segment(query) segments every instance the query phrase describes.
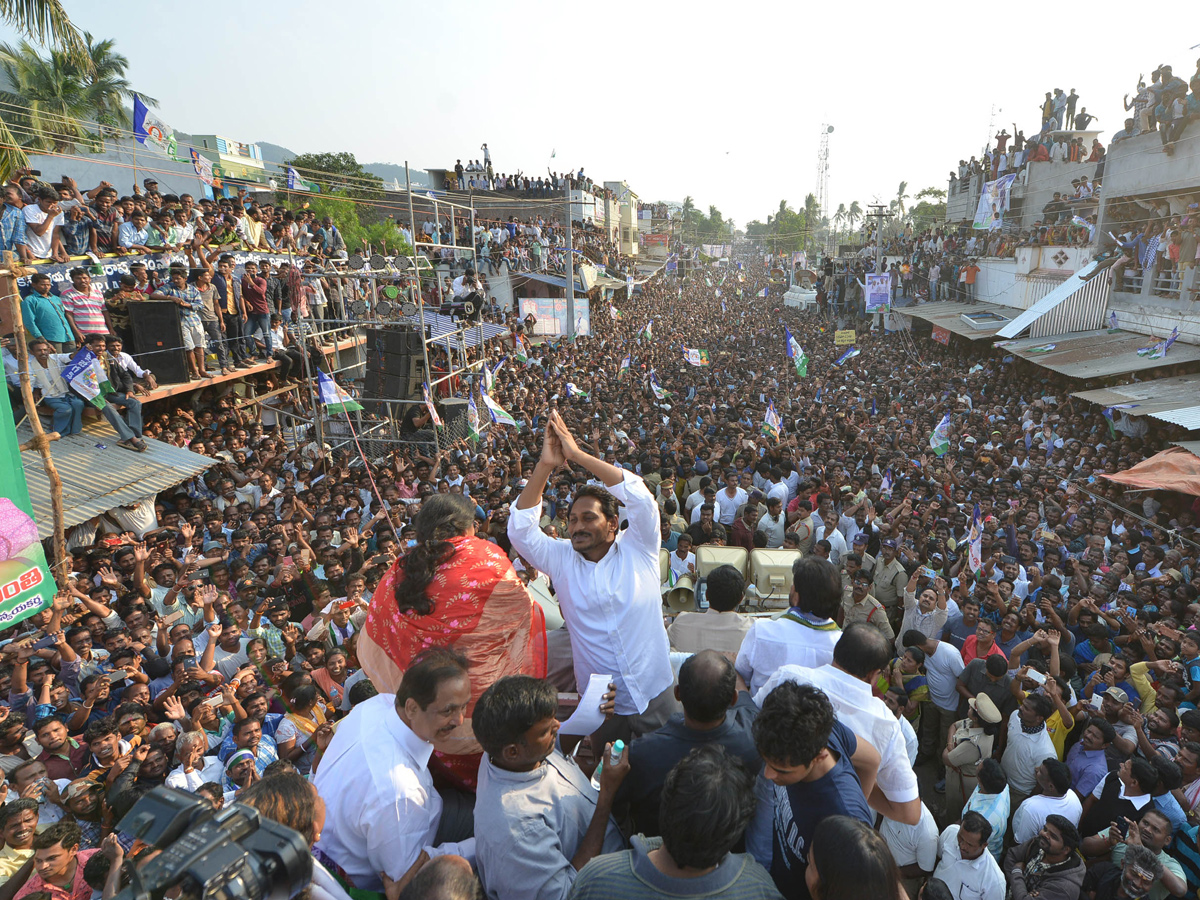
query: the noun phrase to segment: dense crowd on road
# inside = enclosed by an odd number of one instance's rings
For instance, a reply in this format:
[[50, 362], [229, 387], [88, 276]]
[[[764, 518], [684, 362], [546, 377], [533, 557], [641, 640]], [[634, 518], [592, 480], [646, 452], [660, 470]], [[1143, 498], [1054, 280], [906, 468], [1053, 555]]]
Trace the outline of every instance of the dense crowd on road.
[[[142, 794], [165, 783], [220, 805], [241, 800], [298, 829], [315, 847], [314, 895], [424, 898], [803, 897], [967, 899], [1194, 896], [1200, 881], [1195, 805], [1200, 798], [1200, 665], [1196, 498], [1161, 492], [1125, 493], [1103, 479], [1161, 450], [1174, 435], [1118, 410], [1111, 424], [1058, 376], [990, 349], [932, 343], [786, 308], [760, 257], [745, 255], [742, 266], [655, 277], [580, 338], [528, 345], [513, 334], [487, 348], [487, 400], [508, 414], [470, 440], [434, 443], [421, 406], [404, 419], [410, 442], [365, 460], [351, 443], [334, 450], [288, 427], [273, 409], [199, 391], [155, 424], [155, 435], [215, 461], [200, 477], [72, 529], [69, 581], [52, 606], [4, 634], [0, 724], [2, 897], [111, 897], [146, 847], [117, 825]], [[745, 573], [727, 564], [698, 579], [697, 559], [714, 548], [793, 551], [799, 558], [775, 615], [749, 615]], [[560, 692], [584, 693], [598, 675], [603, 706], [576, 734], [559, 733]], [[929, 234], [908, 244], [918, 275], [960, 251], [956, 238]], [[691, 584], [696, 611], [670, 612], [662, 598]], [[854, 356], [833, 342], [838, 324], [858, 328]], [[969, 559], [977, 508], [979, 559]]]

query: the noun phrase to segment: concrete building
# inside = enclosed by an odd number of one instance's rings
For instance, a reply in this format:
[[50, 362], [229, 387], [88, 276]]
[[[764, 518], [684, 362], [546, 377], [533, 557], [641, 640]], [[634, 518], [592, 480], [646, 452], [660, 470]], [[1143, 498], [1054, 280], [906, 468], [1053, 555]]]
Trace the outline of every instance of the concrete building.
[[639, 251], [638, 216], [639, 197], [625, 181], [605, 181], [603, 186], [613, 193], [614, 201], [619, 207], [619, 230], [617, 237], [620, 253], [627, 256], [637, 256]]

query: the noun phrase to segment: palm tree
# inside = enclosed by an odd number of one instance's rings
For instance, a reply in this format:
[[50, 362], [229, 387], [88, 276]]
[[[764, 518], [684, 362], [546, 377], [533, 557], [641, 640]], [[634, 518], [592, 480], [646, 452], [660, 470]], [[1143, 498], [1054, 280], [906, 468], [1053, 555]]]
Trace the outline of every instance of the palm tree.
[[3, 97], [10, 109], [14, 106], [24, 107], [20, 113], [9, 113], [11, 122], [19, 131], [20, 143], [29, 149], [52, 150], [59, 152], [72, 151], [78, 142], [86, 140], [89, 133], [86, 123], [93, 111], [88, 101], [88, 89], [77, 66], [67, 52], [52, 49], [46, 58], [26, 40], [16, 46], [0, 45], [0, 67], [14, 90]]
[[[84, 32], [91, 69], [81, 74], [88, 93], [88, 102], [93, 108], [96, 121], [102, 126], [101, 130], [113, 134], [119, 129], [131, 127], [125, 103], [133, 100], [135, 93], [125, 75], [129, 62], [125, 55], [114, 52], [115, 41], [111, 39], [96, 42], [90, 33]], [[157, 101], [141, 93], [141, 100], [149, 106], [157, 106]]]
[[847, 209], [844, 203], [838, 205], [838, 207], [834, 215], [834, 221], [838, 228], [840, 233], [841, 226], [846, 222], [848, 214]]
[[862, 218], [863, 212], [862, 208], [858, 201], [853, 201], [847, 211], [847, 216], [851, 230], [853, 230], [857, 221]]
[[905, 200], [910, 199], [910, 195], [906, 194], [907, 188], [907, 181], [902, 181], [899, 185], [896, 200], [900, 215], [903, 218], [906, 214], [906, 209], [904, 203]]
[[[0, 0], [0, 20], [36, 43], [56, 47], [81, 60], [87, 65], [87, 51], [83, 37], [71, 20], [60, 0]], [[0, 114], [0, 180], [7, 181], [16, 169], [27, 165], [27, 159], [21, 145], [9, 129], [6, 115]]]

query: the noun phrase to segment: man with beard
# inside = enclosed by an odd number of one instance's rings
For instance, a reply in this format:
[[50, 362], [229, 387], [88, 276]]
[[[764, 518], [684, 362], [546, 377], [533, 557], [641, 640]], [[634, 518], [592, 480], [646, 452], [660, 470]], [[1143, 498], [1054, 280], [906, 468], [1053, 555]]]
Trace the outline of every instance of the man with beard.
[[1066, 817], [1055, 814], [1049, 816], [1035, 837], [1010, 849], [1004, 858], [1002, 867], [1011, 892], [1011, 900], [1028, 900], [1033, 897], [1042, 900], [1077, 900], [1086, 872], [1083, 860], [1077, 852], [1080, 841], [1078, 830]]

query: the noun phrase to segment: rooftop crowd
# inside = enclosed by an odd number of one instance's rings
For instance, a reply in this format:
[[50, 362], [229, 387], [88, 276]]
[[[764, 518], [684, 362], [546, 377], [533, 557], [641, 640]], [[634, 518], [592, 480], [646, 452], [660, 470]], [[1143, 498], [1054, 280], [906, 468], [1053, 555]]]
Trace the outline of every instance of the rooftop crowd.
[[[272, 409], [196, 391], [156, 434], [217, 462], [201, 476], [130, 507], [117, 508], [71, 531], [70, 583], [49, 608], [6, 632], [0, 681], [1, 898], [114, 896], [146, 848], [116, 826], [143, 793], [165, 783], [220, 805], [242, 801], [300, 831], [315, 847], [314, 896], [420, 898], [632, 897], [843, 898], [1120, 898], [1194, 896], [1200, 881], [1195, 805], [1200, 797], [1200, 669], [1196, 498], [1164, 492], [1125, 493], [1102, 478], [1160, 451], [1173, 435], [1118, 411], [1112, 423], [1074, 399], [1066, 379], [987, 349], [917, 340], [918, 361], [897, 335], [859, 331], [856, 356], [839, 365], [830, 319], [784, 308], [760, 258], [744, 257], [744, 268], [651, 279], [612, 316], [593, 316], [594, 335], [517, 349], [508, 337], [487, 349], [491, 399], [517, 421], [433, 452], [420, 434], [380, 458], [290, 440]], [[750, 616], [742, 572], [725, 565], [695, 585], [696, 550], [707, 545], [799, 551], [782, 615]], [[559, 734], [560, 691], [584, 692], [595, 675], [609, 686], [586, 736]], [[702, 606], [664, 619], [663, 594], [691, 579]], [[806, 352], [807, 376], [792, 371], [782, 325]], [[978, 570], [968, 560], [974, 507], [982, 519]], [[945, 413], [953, 425], [943, 456], [929, 438]], [[688, 365], [679, 346], [707, 349], [709, 366]], [[769, 402], [782, 422], [764, 431]], [[663, 585], [659, 548], [672, 554]]]

